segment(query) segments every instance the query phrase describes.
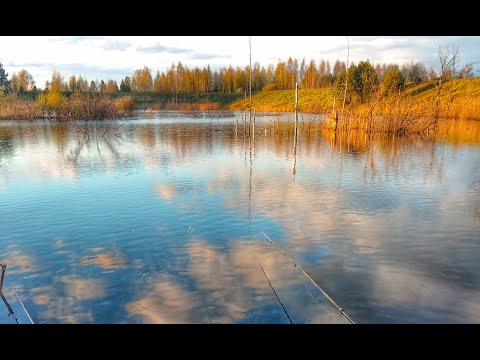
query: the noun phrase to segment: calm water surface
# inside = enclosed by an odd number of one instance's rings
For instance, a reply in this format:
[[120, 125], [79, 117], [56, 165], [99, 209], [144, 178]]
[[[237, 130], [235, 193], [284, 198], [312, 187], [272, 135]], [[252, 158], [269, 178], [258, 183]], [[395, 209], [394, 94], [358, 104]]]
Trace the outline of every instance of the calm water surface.
[[[0, 121], [0, 262], [6, 263], [19, 295], [35, 323], [290, 323], [347, 323], [318, 290], [261, 234], [262, 230], [308, 273], [356, 323], [480, 323], [480, 124], [457, 122], [434, 138], [378, 136], [371, 139], [364, 135], [335, 137], [318, 129], [305, 133], [311, 118], [305, 114], [295, 155], [292, 132], [272, 133], [274, 117], [258, 118], [254, 145], [244, 138], [241, 119], [235, 134], [236, 117], [192, 119], [173, 113], [155, 113], [111, 123], [93, 122], [78, 124], [90, 134], [88, 140], [71, 125], [41, 121]], [[6, 278], [3, 291], [20, 322], [29, 322]], [[0, 301], [0, 323], [16, 322]]]

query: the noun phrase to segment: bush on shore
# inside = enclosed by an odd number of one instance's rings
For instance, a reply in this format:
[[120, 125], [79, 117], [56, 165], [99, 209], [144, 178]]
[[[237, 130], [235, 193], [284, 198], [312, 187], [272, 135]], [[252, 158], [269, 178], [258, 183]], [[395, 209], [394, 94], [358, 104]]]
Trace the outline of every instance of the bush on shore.
[[67, 97], [59, 92], [51, 91], [51, 92], [39, 94], [36, 100], [28, 99], [13, 95], [0, 98], [0, 118], [7, 119], [22, 119], [26, 120], [41, 119], [70, 120], [91, 120], [112, 119], [129, 115], [132, 111], [134, 106], [134, 102], [132, 98], [128, 96], [115, 99], [103, 94], [87, 93], [74, 93]]

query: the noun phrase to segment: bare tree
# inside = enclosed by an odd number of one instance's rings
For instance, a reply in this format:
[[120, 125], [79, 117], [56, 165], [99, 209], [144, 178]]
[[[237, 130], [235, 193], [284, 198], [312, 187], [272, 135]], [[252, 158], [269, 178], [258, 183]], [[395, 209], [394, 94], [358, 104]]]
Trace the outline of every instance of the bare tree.
[[453, 91], [453, 84], [455, 72], [455, 65], [458, 61], [459, 57], [459, 47], [454, 45], [450, 45], [445, 48], [439, 47], [440, 73], [439, 73], [437, 94], [434, 125], [436, 129], [440, 108], [440, 101], [441, 91], [445, 81], [446, 81], [451, 74], [452, 78], [452, 85], [450, 89], [449, 97], [448, 110], [453, 99], [452, 95]]
[[474, 73], [473, 68], [475, 63], [468, 63], [464, 65], [459, 72], [459, 77], [462, 78], [470, 78], [474, 77]]
[[437, 76], [435, 70], [434, 71], [433, 67], [430, 67], [428, 71], [428, 80], [431, 81], [435, 80]]
[[448, 106], [447, 109], [446, 116], [448, 116], [451, 104], [453, 100], [453, 88], [455, 77], [455, 66], [458, 61], [459, 55], [459, 48], [460, 47], [452, 45], [450, 49], [451, 61], [451, 84], [449, 94]]

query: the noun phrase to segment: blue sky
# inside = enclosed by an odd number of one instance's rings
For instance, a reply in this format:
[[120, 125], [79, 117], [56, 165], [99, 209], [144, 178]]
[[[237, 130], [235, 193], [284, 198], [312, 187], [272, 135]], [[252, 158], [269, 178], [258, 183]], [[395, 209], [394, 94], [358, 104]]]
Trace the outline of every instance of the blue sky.
[[[2, 36], [0, 40], [0, 61], [9, 74], [25, 68], [32, 74], [37, 85], [43, 88], [46, 80], [50, 78], [53, 70], [57, 70], [66, 78], [73, 74], [86, 76], [88, 80], [112, 79], [118, 81], [145, 65], [155, 74], [157, 70], [164, 71], [173, 63], [181, 62], [190, 67], [210, 65], [212, 69], [230, 65], [243, 67], [249, 64], [249, 36], [243, 36], [98, 36], [78, 37]], [[426, 65], [438, 69], [438, 46], [458, 45], [460, 49], [460, 66], [466, 63], [480, 62], [480, 36], [352, 36], [348, 38], [350, 45], [350, 61], [356, 62], [368, 59], [374, 63], [396, 63], [400, 64], [413, 60], [423, 61]], [[285, 61], [291, 56], [300, 60], [305, 58], [308, 63], [312, 58], [317, 63], [322, 58], [330, 61], [332, 65], [336, 59], [347, 61], [347, 36], [253, 36], [252, 41], [252, 62], [258, 62], [265, 67], [269, 64], [276, 65], [279, 59]], [[474, 69], [480, 69], [478, 63]]]

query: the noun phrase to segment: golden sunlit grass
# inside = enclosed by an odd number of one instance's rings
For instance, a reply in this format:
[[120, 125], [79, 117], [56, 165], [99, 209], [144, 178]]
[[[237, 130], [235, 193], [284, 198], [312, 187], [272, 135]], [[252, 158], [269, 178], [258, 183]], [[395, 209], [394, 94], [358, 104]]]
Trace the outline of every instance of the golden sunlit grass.
[[[454, 97], [464, 97], [471, 98], [480, 97], [480, 78], [464, 78], [462, 79], [457, 79], [453, 80], [453, 93]], [[433, 81], [429, 81], [410, 87], [404, 91], [406, 92], [404, 93], [414, 96], [418, 99], [427, 97], [436, 96], [435, 85]], [[452, 79], [444, 82], [443, 90], [446, 92], [449, 92], [452, 84]]]
[[[295, 90], [275, 90], [273, 91], [265, 91], [255, 94], [251, 99], [256, 111], [279, 112], [293, 112], [295, 109]], [[299, 90], [299, 111], [307, 113], [324, 113], [330, 110], [333, 104], [333, 95], [331, 89], [327, 88], [322, 89], [303, 89]], [[249, 106], [249, 99], [247, 98], [246, 102], [244, 99], [235, 102], [230, 105], [230, 110], [245, 110], [245, 108]]]
[[[347, 103], [342, 115], [342, 100], [337, 98], [335, 107], [339, 115], [338, 127], [342, 130], [360, 129], [370, 132], [420, 133], [431, 130], [437, 126], [438, 119], [447, 118], [480, 120], [480, 79], [457, 79], [444, 82], [442, 90], [439, 96], [439, 104], [437, 108], [438, 87], [432, 82], [428, 82], [417, 85], [410, 86], [402, 93], [380, 98], [369, 103], [354, 106]], [[295, 90], [273, 90], [257, 93], [252, 98], [252, 105], [256, 111], [270, 111], [293, 112], [295, 105]], [[333, 88], [323, 89], [309, 89], [299, 90], [299, 112], [312, 113], [332, 113], [334, 103]], [[243, 110], [249, 106], [249, 99], [235, 102], [229, 107], [233, 110]], [[325, 122], [325, 128], [334, 128], [335, 124], [332, 118]]]

